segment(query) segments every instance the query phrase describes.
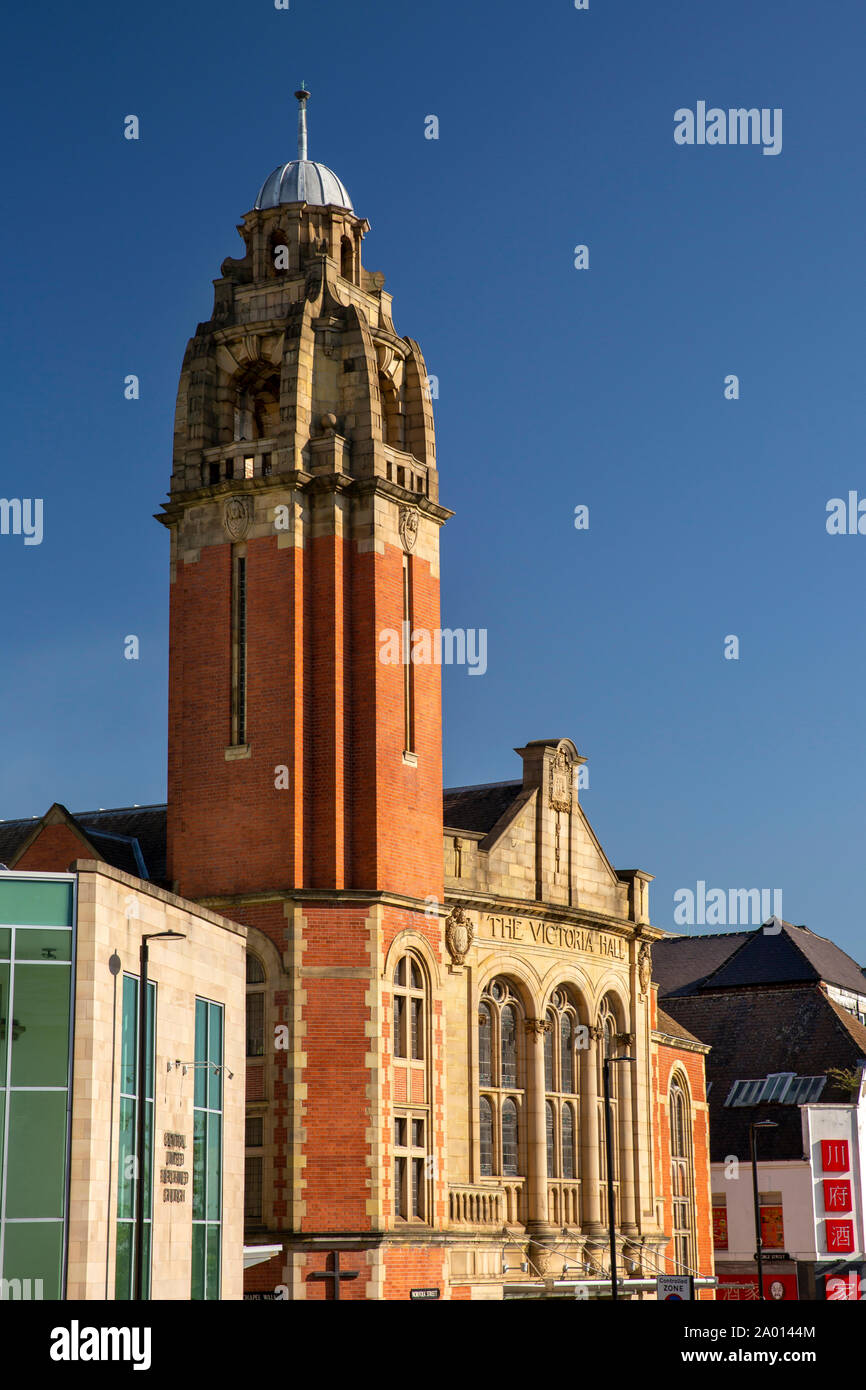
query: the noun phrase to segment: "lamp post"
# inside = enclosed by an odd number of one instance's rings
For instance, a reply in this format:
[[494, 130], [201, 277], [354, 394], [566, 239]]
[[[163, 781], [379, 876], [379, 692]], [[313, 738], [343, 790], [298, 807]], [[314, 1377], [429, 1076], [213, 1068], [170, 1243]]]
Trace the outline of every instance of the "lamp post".
[[764, 1302], [762, 1245], [757, 1167], [756, 1144], [756, 1130], [760, 1129], [764, 1130], [778, 1127], [777, 1123], [769, 1120], [752, 1121], [749, 1127], [750, 1153], [752, 1169], [754, 1216], [756, 1243], [756, 1251], [758, 1286], [758, 1299]]
[[607, 1178], [608, 1216], [610, 1255], [611, 1296], [614, 1301], [618, 1301], [616, 1263], [615, 1220], [615, 1200], [613, 1184], [614, 1171], [613, 1162], [613, 1147], [610, 1108], [610, 1067], [615, 1064], [634, 1061], [630, 1056], [613, 1058], [607, 1056], [603, 1060], [603, 1093], [605, 1124], [605, 1137]]
[[146, 1036], [149, 941], [156, 939], [185, 939], [183, 934], [173, 931], [166, 931], [142, 936], [140, 947], [140, 965], [138, 1027], [138, 1055], [136, 1161], [135, 1245], [133, 1301], [143, 1301], [144, 1250], [145, 1168], [146, 1063], [147, 1057]]

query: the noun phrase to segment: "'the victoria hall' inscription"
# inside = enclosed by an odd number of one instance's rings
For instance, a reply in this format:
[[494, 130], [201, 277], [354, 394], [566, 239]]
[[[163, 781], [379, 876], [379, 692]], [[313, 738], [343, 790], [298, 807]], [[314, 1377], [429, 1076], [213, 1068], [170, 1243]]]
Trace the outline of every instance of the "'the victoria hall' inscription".
[[540, 922], [516, 917], [485, 914], [485, 934], [497, 940], [532, 943], [604, 957], [626, 960], [626, 944], [622, 938], [604, 933]]

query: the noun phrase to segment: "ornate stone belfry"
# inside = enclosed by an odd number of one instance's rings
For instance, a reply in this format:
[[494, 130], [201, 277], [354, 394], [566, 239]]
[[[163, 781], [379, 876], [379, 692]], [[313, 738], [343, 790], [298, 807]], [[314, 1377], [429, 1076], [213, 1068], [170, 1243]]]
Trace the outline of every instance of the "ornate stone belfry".
[[[438, 625], [438, 529], [450, 513], [440, 506], [432, 409], [425, 365], [418, 343], [397, 333], [383, 275], [364, 268], [361, 247], [370, 224], [356, 214], [344, 184], [330, 169], [307, 158], [307, 89], [300, 89], [297, 160], [276, 167], [238, 228], [246, 253], [223, 261], [211, 319], [199, 325], [185, 352], [177, 400], [171, 492], [159, 518], [172, 532], [172, 656], [169, 770], [169, 873], [190, 894], [276, 886], [413, 888], [404, 875], [388, 870], [384, 817], [401, 806], [432, 844], [441, 820], [439, 672], [380, 664], [380, 633], [401, 630], [405, 619], [434, 630]], [[242, 872], [230, 837], [208, 811], [221, 784], [245, 813], [252, 848]], [[191, 646], [198, 646], [199, 687], [191, 682]], [[276, 799], [271, 786], [281, 766], [285, 785]], [[436, 892], [423, 875], [416, 875], [415, 889]], [[384, 748], [395, 741], [395, 765]]]

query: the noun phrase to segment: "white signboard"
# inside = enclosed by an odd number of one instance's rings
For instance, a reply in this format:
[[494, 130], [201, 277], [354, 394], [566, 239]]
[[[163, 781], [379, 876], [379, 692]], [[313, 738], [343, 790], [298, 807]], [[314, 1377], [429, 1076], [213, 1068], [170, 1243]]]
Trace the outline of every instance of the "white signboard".
[[657, 1277], [657, 1301], [684, 1301], [693, 1300], [694, 1296], [693, 1281], [693, 1276], [673, 1276], [663, 1275]]

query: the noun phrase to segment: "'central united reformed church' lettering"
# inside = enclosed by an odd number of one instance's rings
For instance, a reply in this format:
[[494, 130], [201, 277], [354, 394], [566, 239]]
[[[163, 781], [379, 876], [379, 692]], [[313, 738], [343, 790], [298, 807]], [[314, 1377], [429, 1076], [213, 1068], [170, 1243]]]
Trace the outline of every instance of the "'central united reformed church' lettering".
[[486, 927], [484, 934], [499, 940], [534, 944], [626, 960], [625, 942], [621, 938], [588, 930], [540, 922], [515, 917], [486, 914], [484, 919]]

